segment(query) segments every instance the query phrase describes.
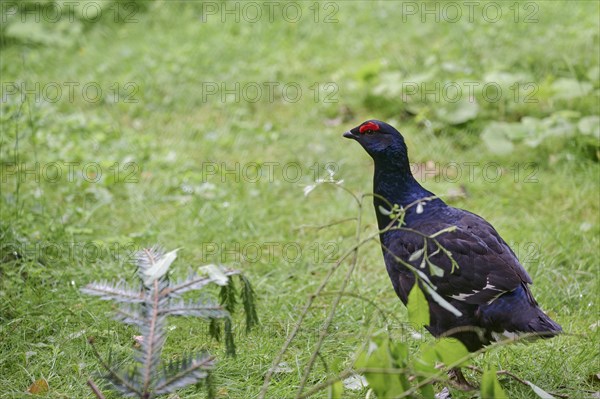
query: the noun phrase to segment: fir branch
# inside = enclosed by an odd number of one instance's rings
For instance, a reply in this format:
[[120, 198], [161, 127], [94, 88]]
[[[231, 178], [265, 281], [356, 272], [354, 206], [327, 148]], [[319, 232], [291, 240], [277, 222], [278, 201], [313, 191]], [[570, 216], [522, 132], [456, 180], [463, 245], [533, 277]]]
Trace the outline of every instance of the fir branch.
[[127, 396], [142, 396], [141, 390], [134, 380], [121, 375], [106, 361], [102, 358], [94, 344], [94, 338], [88, 338], [88, 342], [92, 348], [94, 354], [101, 366], [105, 369], [107, 373], [104, 378], [111, 382], [113, 386], [123, 394]]
[[207, 398], [210, 399], [216, 399], [217, 396], [216, 393], [214, 385], [214, 378], [213, 374], [210, 370], [207, 372], [207, 376], [205, 379], [205, 383], [207, 390]]
[[103, 281], [96, 283], [90, 283], [80, 290], [87, 295], [99, 296], [101, 300], [113, 300], [118, 302], [131, 303], [140, 303], [144, 301], [144, 295], [143, 291], [134, 291], [123, 281], [113, 284]]
[[223, 307], [212, 302], [208, 301], [191, 301], [185, 302], [184, 300], [180, 300], [177, 304], [171, 304], [166, 307], [159, 309], [159, 314], [163, 315], [184, 316], [191, 316], [200, 317], [206, 319], [212, 319], [229, 317], [229, 313], [223, 309]]
[[[166, 341], [167, 316], [195, 316], [210, 320], [210, 333], [218, 338], [222, 330], [217, 320], [225, 319], [225, 337], [226, 351], [228, 355], [235, 355], [235, 347], [233, 337], [233, 326], [229, 310], [233, 311], [238, 301], [234, 282], [228, 277], [241, 274], [241, 271], [224, 269], [219, 266], [209, 265], [202, 268], [207, 274], [190, 273], [185, 280], [172, 285], [169, 275], [169, 267], [176, 258], [176, 250], [166, 253], [158, 246], [138, 252], [136, 259], [137, 276], [141, 282], [139, 290], [132, 290], [122, 281], [115, 283], [100, 282], [90, 284], [81, 290], [84, 293], [100, 297], [105, 300], [113, 300], [122, 304], [116, 310], [116, 319], [124, 323], [137, 326], [141, 335], [141, 345], [136, 349], [134, 357], [135, 364], [122, 372], [109, 361], [103, 361], [94, 346], [94, 352], [100, 363], [107, 372], [104, 378], [111, 383], [114, 389], [125, 396], [149, 399], [162, 394], [170, 393], [177, 389], [208, 378], [210, 369], [214, 366], [214, 357], [202, 353], [184, 356], [180, 361], [172, 361], [165, 367], [161, 361], [162, 350]], [[180, 295], [189, 291], [198, 290], [211, 283], [222, 286], [221, 305], [210, 299], [184, 300]], [[255, 300], [249, 282], [243, 277], [242, 301], [245, 309], [252, 313], [247, 317], [251, 324], [259, 321], [253, 304]], [[214, 394], [208, 380], [209, 396]]]
[[[175, 286], [169, 288], [166, 292], [170, 295], [180, 295], [186, 292], [194, 290], [198, 290], [211, 283], [215, 283], [215, 280], [209, 276], [204, 275], [200, 275], [194, 272], [188, 276], [187, 280], [179, 281], [173, 285]], [[227, 277], [231, 276], [241, 274], [241, 272], [237, 270], [224, 270], [223, 272]]]
[[165, 317], [159, 315], [160, 293], [160, 289], [159, 280], [154, 280], [150, 294], [149, 303], [145, 304], [149, 313], [147, 319], [150, 325], [142, 328], [142, 334], [144, 337], [142, 344], [141, 358], [142, 362], [142, 386], [145, 393], [150, 390], [153, 378], [153, 370], [156, 370], [160, 362], [160, 356], [165, 339]]
[[237, 296], [235, 285], [231, 279], [230, 279], [227, 284], [222, 286], [220, 292], [220, 302], [229, 313], [234, 313], [237, 303], [236, 294]]
[[115, 319], [122, 322], [126, 324], [135, 325], [141, 328], [143, 326], [146, 324], [146, 320], [143, 315], [138, 312], [136, 308], [130, 307], [120, 307], [115, 309], [116, 314], [115, 315]]
[[155, 393], [159, 395], [169, 393], [188, 385], [194, 384], [208, 376], [208, 371], [214, 367], [214, 362], [215, 358], [204, 353], [200, 353], [195, 355], [190, 355], [179, 361], [171, 361], [167, 366], [163, 367], [163, 375], [158, 381], [155, 388]]
[[236, 349], [233, 337], [233, 331], [232, 323], [230, 318], [226, 318], [224, 323], [226, 352], [227, 355], [230, 356], [235, 357], [236, 355]]
[[209, 329], [209, 335], [213, 338], [218, 342], [220, 342], [222, 335], [222, 331], [220, 322], [216, 319], [215, 320], [214, 318], [210, 320]]
[[241, 294], [242, 302], [244, 309], [245, 317], [246, 332], [248, 333], [254, 326], [259, 324], [259, 321], [256, 309], [256, 300], [254, 291], [248, 279], [244, 275], [240, 274], [239, 276], [242, 286]]

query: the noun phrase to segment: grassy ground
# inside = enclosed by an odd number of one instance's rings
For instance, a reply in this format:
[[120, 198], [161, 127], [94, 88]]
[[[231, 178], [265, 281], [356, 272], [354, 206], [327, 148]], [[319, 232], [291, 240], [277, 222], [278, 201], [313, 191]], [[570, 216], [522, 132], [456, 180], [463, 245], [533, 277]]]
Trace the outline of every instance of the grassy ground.
[[[599, 372], [598, 302], [599, 194], [598, 139], [577, 126], [587, 116], [598, 115], [598, 3], [527, 2], [503, 5], [500, 19], [475, 8], [472, 22], [465, 11], [458, 21], [448, 8], [438, 22], [423, 7], [442, 7], [440, 3], [342, 2], [314, 3], [292, 3], [304, 12], [298, 22], [292, 9], [274, 8], [272, 23], [265, 9], [259, 20], [239, 3], [240, 15], [219, 14], [225, 3], [214, 3], [217, 14], [195, 2], [156, 2], [135, 10], [134, 21], [81, 24], [81, 32], [74, 35], [72, 26], [47, 26], [37, 44], [9, 43], [2, 48], [2, 156], [0, 294], [0, 391], [3, 398], [20, 398], [35, 379], [45, 378], [50, 385], [49, 398], [93, 397], [84, 382], [99, 369], [85, 338], [94, 335], [102, 353], [130, 354], [134, 332], [109, 318], [110, 306], [79, 294], [79, 288], [92, 280], [131, 277], [126, 260], [135, 248], [160, 242], [167, 249], [182, 247], [177, 265], [182, 274], [187, 266], [218, 262], [243, 269], [256, 286], [262, 327], [247, 335], [237, 334], [238, 358], [225, 358], [223, 345], [209, 340], [206, 325], [197, 320], [174, 320], [164, 356], [207, 347], [220, 358], [215, 377], [219, 398], [255, 398], [266, 372], [293, 325], [308, 295], [316, 289], [336, 258], [352, 245], [355, 226], [350, 222], [319, 230], [310, 227], [356, 216], [357, 208], [346, 193], [322, 186], [305, 198], [302, 189], [331, 166], [349, 189], [360, 194], [371, 190], [372, 162], [357, 144], [341, 139], [341, 132], [369, 118], [388, 119], [405, 134], [413, 163], [438, 162], [442, 174], [422, 178], [424, 186], [443, 196], [462, 186], [467, 196], [446, 196], [451, 204], [485, 216], [513, 247], [534, 280], [533, 292], [541, 305], [568, 333], [552, 340], [502, 348], [479, 357], [475, 364], [495, 363], [548, 390], [584, 399], [600, 389], [592, 375]], [[369, 335], [386, 325], [368, 302], [344, 297], [322, 352], [329, 370], [319, 361], [309, 382], [314, 385], [347, 366]], [[372, 300], [402, 323], [407, 312], [395, 296], [383, 267], [380, 251], [375, 243], [364, 248], [348, 291]], [[292, 398], [332, 299], [326, 295], [316, 301], [301, 332], [284, 358], [291, 372], [277, 374], [268, 397]], [[464, 91], [456, 107], [439, 88], [439, 98], [402, 98], [402, 82], [435, 84], [477, 82], [475, 109]], [[514, 131], [525, 117], [539, 118], [536, 133], [522, 138], [493, 133], [487, 140], [479, 134], [494, 121], [507, 122]], [[534, 397], [529, 389], [507, 379], [502, 383], [511, 398]], [[500, 101], [488, 101], [480, 89], [487, 81], [505, 88]], [[362, 210], [366, 232], [376, 231], [372, 208]], [[203, 398], [206, 392], [193, 387], [180, 392], [182, 398]], [[30, 91], [25, 100], [13, 91], [14, 83]], [[327, 289], [333, 293], [342, 281], [343, 269]], [[73, 98], [68, 97], [67, 82], [76, 82]], [[366, 390], [346, 393], [344, 397], [364, 397]], [[223, 85], [235, 95], [210, 91]], [[103, 90], [98, 101], [93, 100], [96, 86]]]

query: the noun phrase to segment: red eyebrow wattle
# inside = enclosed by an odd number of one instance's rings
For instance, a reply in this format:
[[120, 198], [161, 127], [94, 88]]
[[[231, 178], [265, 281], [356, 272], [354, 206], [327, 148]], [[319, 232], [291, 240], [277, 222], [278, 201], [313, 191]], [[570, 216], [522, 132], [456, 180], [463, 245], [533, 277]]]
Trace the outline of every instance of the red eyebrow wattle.
[[377, 131], [380, 129], [379, 125], [373, 122], [368, 122], [359, 127], [359, 131], [360, 133], [364, 133], [364, 132], [369, 130], [373, 131]]

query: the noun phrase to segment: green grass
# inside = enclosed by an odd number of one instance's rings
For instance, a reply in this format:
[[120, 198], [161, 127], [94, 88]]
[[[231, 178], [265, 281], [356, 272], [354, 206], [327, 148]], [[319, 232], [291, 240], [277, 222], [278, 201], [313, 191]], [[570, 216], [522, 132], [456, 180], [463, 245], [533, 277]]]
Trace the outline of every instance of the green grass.
[[[236, 318], [238, 358], [225, 358], [224, 345], [208, 339], [207, 325], [197, 320], [172, 320], [165, 356], [206, 347], [220, 358], [215, 376], [219, 398], [255, 398], [266, 372], [306, 302], [333, 264], [323, 261], [330, 250], [338, 257], [353, 244], [355, 225], [350, 222], [319, 230], [309, 227], [355, 216], [357, 209], [346, 193], [323, 186], [304, 198], [303, 187], [314, 180], [315, 167], [323, 177], [326, 163], [333, 163], [348, 190], [363, 194], [371, 189], [372, 162], [359, 146], [340, 137], [343, 131], [369, 118], [389, 119], [404, 133], [413, 162], [459, 163], [463, 174], [454, 183], [429, 177], [424, 186], [442, 196], [462, 184], [469, 196], [448, 202], [486, 217], [512, 246], [535, 281], [532, 289], [539, 303], [568, 333], [555, 339], [497, 349], [476, 359], [476, 364], [494, 363], [549, 391], [584, 399], [600, 388], [589, 376], [600, 371], [598, 325], [599, 176], [597, 139], [574, 131], [550, 137], [533, 149], [517, 138], [512, 153], [492, 153], [478, 135], [492, 121], [519, 122], [524, 115], [544, 119], [564, 110], [577, 113], [567, 118], [572, 125], [585, 116], [598, 115], [598, 14], [598, 2], [578, 2], [577, 6], [538, 1], [537, 23], [515, 23], [512, 15], [490, 24], [478, 14], [473, 22], [421, 22], [418, 14], [404, 19], [398, 2], [338, 2], [337, 23], [315, 23], [308, 3], [300, 3], [306, 17], [294, 24], [276, 15], [273, 21], [221, 23], [217, 15], [202, 23], [200, 4], [156, 2], [136, 15], [138, 23], [97, 23], [60, 46], [14, 43], [1, 48], [2, 83], [25, 82], [28, 88], [53, 82], [99, 83], [107, 99], [91, 104], [76, 90], [73, 102], [64, 94], [59, 102], [36, 102], [32, 94], [22, 105], [20, 95], [8, 95], [2, 105], [0, 151], [3, 171], [0, 201], [2, 252], [0, 266], [0, 397], [19, 398], [35, 379], [47, 378], [50, 398], [93, 397], [84, 381], [100, 369], [85, 339], [94, 335], [101, 351], [123, 361], [131, 352], [133, 330], [110, 319], [110, 306], [80, 294], [78, 288], [94, 280], [132, 277], [125, 261], [133, 249], [159, 242], [167, 249], [183, 247], [173, 268], [183, 274], [187, 267], [222, 261], [247, 273], [258, 295], [262, 327], [246, 336]], [[389, 91], [399, 81], [415, 81], [418, 74], [429, 73], [428, 82], [484, 82], [485, 75], [499, 71], [525, 75], [536, 84], [536, 103], [515, 102], [511, 97], [495, 104], [480, 100], [477, 116], [455, 126], [435, 113], [449, 104], [432, 100], [414, 110]], [[345, 296], [321, 352], [329, 370], [319, 360], [309, 382], [313, 385], [346, 368], [368, 336], [384, 327], [385, 322], [368, 302]], [[408, 314], [392, 290], [376, 243], [363, 248], [348, 291], [372, 300], [401, 323]], [[284, 360], [293, 371], [275, 376], [268, 398], [292, 398], [333, 298], [319, 297]], [[250, 83], [296, 83], [303, 89], [299, 101], [290, 103], [277, 91], [273, 101], [251, 102], [213, 96], [203, 99], [203, 82]], [[12, 175], [10, 161], [27, 165], [60, 162], [64, 176], [52, 184], [52, 169], [37, 182], [32, 174]], [[560, 78], [575, 79], [594, 86], [587, 94], [569, 99], [556, 98], [551, 86]], [[68, 182], [64, 162], [98, 163], [103, 173], [98, 183], [77, 176]], [[207, 173], [213, 165], [242, 169], [257, 162], [265, 174], [254, 183], [239, 174]], [[533, 393], [509, 379], [502, 383], [511, 398], [534, 397]], [[482, 172], [492, 161], [506, 172], [493, 183]], [[376, 231], [371, 206], [362, 211], [366, 233]], [[236, 242], [241, 250], [262, 247], [262, 255], [254, 263], [250, 252], [232, 255]], [[179, 394], [183, 398], [204, 398], [205, 391], [192, 386]], [[354, 114], [335, 127], [324, 122], [343, 115], [342, 106]], [[325, 103], [326, 83], [336, 85], [335, 103]], [[346, 267], [341, 268], [326, 291], [337, 291]], [[134, 103], [125, 102], [128, 81], [135, 85]], [[526, 181], [530, 161], [536, 164], [535, 182]], [[465, 162], [477, 162], [472, 179], [468, 177]], [[301, 248], [300, 256], [282, 254], [284, 248]], [[314, 100], [314, 82], [322, 86], [319, 101]], [[112, 101], [115, 82], [120, 86], [118, 101]], [[205, 250], [214, 243], [221, 251], [211, 255]], [[14, 247], [24, 256], [17, 259], [6, 248]], [[364, 392], [346, 393], [344, 397], [365, 397]], [[91, 252], [94, 247], [107, 249], [98, 255]], [[295, 169], [294, 162], [302, 173], [296, 182]], [[128, 162], [135, 163], [136, 169], [124, 169]], [[114, 163], [121, 173], [114, 180]], [[515, 163], [521, 172], [515, 180]]]

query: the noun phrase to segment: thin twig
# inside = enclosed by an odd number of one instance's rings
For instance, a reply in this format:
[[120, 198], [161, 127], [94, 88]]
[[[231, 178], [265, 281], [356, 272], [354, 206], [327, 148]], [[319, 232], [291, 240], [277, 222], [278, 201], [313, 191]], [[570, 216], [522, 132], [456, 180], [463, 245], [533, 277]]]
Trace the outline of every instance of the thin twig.
[[[306, 385], [309, 376], [321, 347], [328, 333], [328, 330], [334, 318], [336, 309], [355, 269], [358, 261], [358, 251], [359, 247], [355, 245], [353, 252], [353, 256], [348, 270], [340, 288], [339, 292], [334, 299], [332, 304], [331, 309], [322, 329], [314, 350], [305, 369], [305, 371], [299, 386], [296, 397], [297, 398], [301, 395], [303, 390]], [[362, 202], [363, 198], [362, 198], [358, 205], [359, 209], [356, 228], [356, 242], [360, 243], [361, 227]]]
[[321, 225], [300, 225], [292, 230], [297, 231], [307, 229], [321, 230], [327, 228], [340, 224], [350, 221], [353, 221], [357, 219], [355, 218], [346, 218], [339, 220]]
[[397, 323], [401, 324], [402, 323], [392, 312], [387, 312], [379, 307], [374, 301], [359, 294], [351, 292], [332, 291], [334, 292], [325, 292], [321, 293], [321, 296], [337, 295], [339, 294], [345, 296], [356, 298], [366, 302], [375, 308], [384, 320], [390, 317], [394, 319]]
[[[342, 283], [342, 285], [331, 306], [331, 309], [320, 335], [315, 348], [307, 365], [302, 379], [299, 386], [296, 398], [298, 399], [307, 383], [310, 372], [311, 371], [320, 349], [328, 333], [328, 329], [333, 320], [336, 309], [341, 299], [358, 262], [358, 250], [361, 245], [362, 213], [363, 203], [365, 198], [372, 195], [368, 194], [363, 194], [358, 201], [358, 213], [356, 229], [356, 240], [357, 244], [353, 248], [353, 255], [350, 266]], [[398, 216], [393, 219], [388, 227], [391, 228], [398, 220], [403, 218], [404, 212], [401, 212]], [[415, 202], [415, 204], [422, 201], [423, 200]], [[339, 187], [345, 189], [342, 185]]]
[[138, 396], [142, 397], [142, 392], [136, 388], [120, 375], [102, 358], [97, 349], [94, 343], [93, 338], [89, 338], [88, 342], [91, 346], [95, 356], [98, 360], [100, 364], [114, 379], [128, 388], [131, 392], [135, 392]]
[[[206, 281], [208, 285], [212, 280], [210, 277], [202, 275], [194, 275], [194, 276], [181, 282], [174, 286], [170, 287], [164, 288], [162, 294], [164, 296], [175, 295], [179, 294], [180, 290], [188, 288], [197, 284]], [[235, 275], [240, 275], [241, 271], [237, 270], [229, 269], [222, 272], [227, 277]]]
[[[528, 381], [521, 378], [515, 374], [507, 370], [500, 370], [496, 372], [496, 375], [500, 376], [501, 375], [506, 375], [512, 378], [522, 384], [528, 387], [532, 387]], [[481, 368], [474, 366], [469, 365], [467, 368], [476, 372], [483, 374], [484, 372]], [[549, 392], [549, 394], [562, 398], [569, 398], [569, 396], [568, 395], [551, 392]]]
[[[374, 239], [379, 235], [379, 232], [370, 236], [356, 244], [340, 257], [334, 265], [330, 269], [328, 273], [314, 293], [310, 295], [306, 303], [299, 316], [299, 318], [290, 334], [277, 355], [274, 359], [271, 367], [265, 375], [263, 385], [257, 399], [264, 399], [272, 377], [277, 366], [281, 361], [285, 353], [300, 330], [302, 323], [314, 301], [322, 292], [334, 273], [341, 265], [346, 258], [357, 251], [357, 248]], [[356, 221], [360, 222], [360, 214], [362, 211], [362, 199], [365, 195], [359, 199], [353, 192], [342, 186], [335, 184], [334, 186], [346, 192], [352, 196], [359, 206], [359, 217]]]
[[321, 390], [326, 388], [341, 380], [346, 378], [358, 372], [354, 370], [347, 370], [325, 381], [314, 386], [310, 389], [298, 396], [297, 399], [304, 399], [309, 397]]
[[[330, 280], [333, 274], [341, 265], [346, 258], [352, 254], [356, 253], [359, 247], [372, 240], [376, 239], [381, 234], [394, 228], [397, 224], [402, 225], [405, 211], [401, 211], [390, 221], [389, 225], [375, 233], [362, 240], [359, 240], [360, 226], [360, 216], [362, 212], [362, 204], [365, 198], [371, 196], [379, 198], [392, 207], [391, 203], [386, 199], [375, 193], [370, 193], [364, 194], [359, 198], [351, 191], [345, 187], [337, 184], [332, 184], [337, 188], [341, 189], [351, 195], [357, 203], [359, 208], [357, 222], [357, 243], [345, 253], [338, 260], [330, 269], [324, 279], [314, 293], [310, 295], [292, 331], [288, 337], [277, 355], [272, 362], [272, 366], [265, 375], [263, 385], [258, 395], [258, 399], [264, 399], [272, 377], [283, 356], [300, 330], [302, 323], [314, 301], [322, 292]], [[421, 199], [410, 204], [404, 210], [421, 202], [433, 199], [434, 197]], [[318, 350], [312, 353], [315, 358]], [[303, 388], [302, 383], [299, 392]], [[325, 334], [327, 329], [323, 329]]]
[[96, 396], [99, 399], [105, 399], [105, 397], [99, 389], [91, 379], [87, 379], [87, 384]]
[[345, 259], [353, 253], [356, 247], [361, 246], [370, 241], [376, 238], [379, 234], [379, 232], [369, 236], [351, 248], [339, 258], [337, 262], [331, 267], [328, 273], [320, 285], [313, 294], [310, 294], [307, 302], [300, 313], [299, 318], [288, 338], [275, 358], [270, 369], [269, 369], [265, 375], [263, 385], [259, 394], [258, 399], [264, 399], [271, 379], [277, 366], [281, 361], [285, 352], [286, 352], [299, 331], [302, 323], [314, 301], [322, 292], [334, 273], [341, 265]]
[[307, 302], [302, 310], [296, 323], [292, 331], [288, 337], [277, 355], [273, 361], [272, 366], [265, 375], [263, 385], [259, 394], [258, 399], [264, 399], [274, 372], [281, 361], [285, 353], [298, 333], [301, 327], [301, 325], [309, 310], [317, 296], [322, 292], [333, 274], [346, 258], [352, 253], [353, 249], [351, 249], [344, 254], [330, 269], [327, 275], [313, 294], [309, 295]]

